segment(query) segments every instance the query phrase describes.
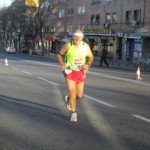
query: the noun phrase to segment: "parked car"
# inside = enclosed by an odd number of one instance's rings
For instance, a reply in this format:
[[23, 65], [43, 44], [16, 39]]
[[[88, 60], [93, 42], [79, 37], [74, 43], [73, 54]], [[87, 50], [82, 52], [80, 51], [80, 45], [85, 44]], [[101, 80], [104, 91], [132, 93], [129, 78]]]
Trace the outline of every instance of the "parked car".
[[6, 50], [6, 53], [16, 53], [16, 48], [12, 47], [8, 47]]

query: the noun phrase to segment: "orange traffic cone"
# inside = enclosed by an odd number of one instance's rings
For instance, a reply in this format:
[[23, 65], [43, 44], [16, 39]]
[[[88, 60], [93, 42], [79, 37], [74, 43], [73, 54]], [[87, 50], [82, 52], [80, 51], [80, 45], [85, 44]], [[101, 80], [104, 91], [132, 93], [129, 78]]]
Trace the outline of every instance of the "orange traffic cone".
[[136, 78], [137, 80], [141, 80], [142, 79], [140, 75], [140, 67], [138, 67], [137, 70], [136, 74]]
[[5, 60], [5, 66], [8, 66], [8, 61], [6, 57]]

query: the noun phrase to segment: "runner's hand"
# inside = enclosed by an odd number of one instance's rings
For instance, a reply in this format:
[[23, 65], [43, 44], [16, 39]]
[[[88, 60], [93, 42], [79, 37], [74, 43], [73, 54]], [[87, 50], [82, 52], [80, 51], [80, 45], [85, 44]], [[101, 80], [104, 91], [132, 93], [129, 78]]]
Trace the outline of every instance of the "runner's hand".
[[62, 71], [66, 69], [66, 65], [62, 65], [64, 66], [61, 66]]
[[85, 70], [88, 71], [89, 69], [89, 65], [87, 64], [85, 64], [81, 67]]

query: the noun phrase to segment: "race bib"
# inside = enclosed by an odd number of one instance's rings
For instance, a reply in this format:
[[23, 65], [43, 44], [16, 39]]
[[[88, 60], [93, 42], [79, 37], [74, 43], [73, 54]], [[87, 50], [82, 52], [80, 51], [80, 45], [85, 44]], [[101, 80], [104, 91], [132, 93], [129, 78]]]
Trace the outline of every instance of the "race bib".
[[81, 68], [83, 64], [83, 60], [81, 58], [77, 58], [73, 60], [73, 66], [74, 70], [78, 70], [77, 71], [81, 70]]

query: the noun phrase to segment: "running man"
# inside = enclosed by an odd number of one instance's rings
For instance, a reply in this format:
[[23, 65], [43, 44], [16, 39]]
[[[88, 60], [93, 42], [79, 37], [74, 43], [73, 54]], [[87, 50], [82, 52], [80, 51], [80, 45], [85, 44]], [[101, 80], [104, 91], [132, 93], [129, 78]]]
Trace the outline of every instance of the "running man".
[[[81, 30], [77, 29], [73, 34], [73, 41], [70, 42], [65, 44], [64, 45], [57, 54], [57, 59], [61, 67], [65, 77], [66, 83], [68, 90], [68, 96], [65, 97], [65, 99], [67, 103], [67, 107], [71, 112], [71, 116], [70, 121], [73, 122], [77, 122], [76, 102], [77, 98], [81, 98], [83, 96], [84, 86], [84, 82], [86, 78], [86, 72], [92, 64], [94, 57], [88, 44], [83, 41], [83, 33]], [[63, 55], [65, 55], [65, 63], [63, 60]]]

